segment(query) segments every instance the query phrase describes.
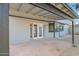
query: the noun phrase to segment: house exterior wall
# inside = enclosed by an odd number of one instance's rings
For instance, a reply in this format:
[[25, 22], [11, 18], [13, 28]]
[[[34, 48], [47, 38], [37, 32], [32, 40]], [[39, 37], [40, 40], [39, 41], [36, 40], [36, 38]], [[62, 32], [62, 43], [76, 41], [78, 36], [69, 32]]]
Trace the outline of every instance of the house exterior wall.
[[[74, 25], [74, 34], [79, 35], [79, 23], [78, 25]], [[70, 26], [69, 30], [71, 31], [69, 31], [71, 35], [72, 33], [72, 26]]]
[[74, 31], [75, 29], [75, 34], [78, 34], [79, 36], [79, 23], [76, 27], [75, 25]]
[[[30, 38], [30, 24], [35, 23], [42, 23], [44, 26], [44, 38], [55, 38], [53, 37], [54, 33], [53, 32], [49, 32], [48, 27], [48, 22], [38, 21], [34, 20], [26, 19], [15, 17], [9, 16], [9, 34], [10, 44], [17, 44], [25, 42], [29, 42], [29, 41], [34, 39]], [[65, 27], [64, 31], [60, 32], [60, 35], [63, 36], [68, 33], [68, 26], [65, 25]], [[58, 36], [59, 32], [56, 32], [56, 36], [58, 39], [59, 36], [59, 34]]]

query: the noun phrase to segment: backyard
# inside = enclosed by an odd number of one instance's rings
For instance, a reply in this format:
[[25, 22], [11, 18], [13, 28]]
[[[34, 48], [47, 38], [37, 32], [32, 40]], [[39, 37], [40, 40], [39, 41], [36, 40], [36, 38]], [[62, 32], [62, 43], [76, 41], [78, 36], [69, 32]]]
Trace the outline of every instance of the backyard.
[[79, 43], [78, 38], [79, 40], [79, 35], [75, 35], [75, 45], [76, 43], [77, 47], [72, 47], [72, 42], [71, 35], [69, 35], [62, 38], [58, 39], [57, 38], [55, 39], [50, 38], [48, 40], [47, 38], [36, 40], [32, 40], [32, 41], [19, 44], [15, 45], [10, 45], [10, 55], [11, 55], [15, 56], [13, 55], [17, 56], [15, 55], [20, 56], [64, 56], [62, 55], [66, 56], [79, 55]]

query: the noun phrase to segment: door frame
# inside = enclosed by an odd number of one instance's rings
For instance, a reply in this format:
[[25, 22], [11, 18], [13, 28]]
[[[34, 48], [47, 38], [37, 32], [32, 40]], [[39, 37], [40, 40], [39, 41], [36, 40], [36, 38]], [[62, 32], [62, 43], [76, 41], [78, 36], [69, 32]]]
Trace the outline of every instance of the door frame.
[[[39, 24], [38, 27], [38, 38], [42, 38], [43, 38], [43, 24]], [[40, 25], [42, 28], [42, 36], [40, 37], [39, 34], [39, 29]]]
[[[39, 23], [33, 23], [32, 28], [33, 28], [32, 31], [32, 38], [35, 39], [43, 38], [43, 28], [43, 24]], [[34, 37], [34, 25], [37, 25], [37, 37]], [[42, 36], [40, 38], [39, 35], [39, 29], [40, 25], [42, 28]]]

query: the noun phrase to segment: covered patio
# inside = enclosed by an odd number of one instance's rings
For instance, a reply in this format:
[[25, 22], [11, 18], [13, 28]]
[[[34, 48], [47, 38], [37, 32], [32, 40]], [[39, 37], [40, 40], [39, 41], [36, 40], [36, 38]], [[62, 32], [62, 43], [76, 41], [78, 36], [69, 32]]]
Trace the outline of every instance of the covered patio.
[[[74, 35], [74, 19], [79, 17], [78, 16], [77, 14], [70, 9], [66, 5], [59, 3], [61, 4], [53, 4], [51, 3], [47, 4], [45, 3], [41, 4], [37, 3], [27, 4], [19, 3], [21, 4], [10, 4], [9, 18], [10, 28], [10, 55], [19, 55], [17, 56], [21, 55], [26, 56], [26, 55], [39, 56], [44, 56], [42, 55], [47, 56], [45, 55], [49, 56], [56, 55], [54, 56], [61, 55], [77, 55], [75, 54], [79, 55], [78, 49], [79, 49], [76, 45], [78, 45], [78, 40], [79, 36], [78, 35]], [[62, 24], [63, 25], [60, 29], [59, 27], [61, 26], [58, 25], [57, 27], [57, 23], [58, 24]], [[71, 33], [69, 33], [69, 31], [71, 28]], [[54, 26], [49, 26], [52, 25]]]

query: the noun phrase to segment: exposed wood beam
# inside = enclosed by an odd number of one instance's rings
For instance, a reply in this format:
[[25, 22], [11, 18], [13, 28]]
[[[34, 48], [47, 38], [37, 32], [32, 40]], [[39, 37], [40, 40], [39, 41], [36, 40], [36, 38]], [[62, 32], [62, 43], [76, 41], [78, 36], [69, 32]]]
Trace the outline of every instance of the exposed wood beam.
[[9, 15], [9, 16], [21, 18], [33, 20], [40, 21], [46, 22], [50, 22], [52, 21], [48, 21], [40, 19], [31, 18], [27, 17], [19, 16], [13, 15]]
[[48, 17], [52, 19], [56, 18], [51, 15], [48, 16], [44, 16], [44, 17]]
[[[12, 15], [16, 15], [28, 17], [33, 17], [39, 19], [37, 18], [42, 19], [49, 20], [47, 19], [51, 20], [50, 19], [52, 20], [50, 21], [57, 20], [56, 18], [52, 18], [40, 16], [31, 14], [32, 13], [27, 13], [27, 14], [23, 12], [19, 11], [18, 13], [15, 9], [11, 8], [10, 7], [9, 13], [14, 14]], [[59, 20], [60, 20], [60, 19], [59, 18]]]
[[9, 16], [21, 18], [33, 20], [46, 22], [51, 23], [53, 22], [58, 23], [65, 25], [70, 25], [68, 24], [55, 21], [50, 21], [38, 19], [31, 18], [19, 16], [13, 15], [9, 15]]
[[49, 14], [42, 15], [44, 16], [53, 15], [52, 13], [47, 13]]
[[[41, 4], [36, 4], [34, 3], [34, 4], [31, 3], [33, 5], [63, 18], [65, 18], [55, 13], [51, 12], [50, 10], [48, 10], [48, 8], [45, 8], [46, 7], [46, 5], [44, 6], [41, 5]], [[50, 7], [48, 6], [48, 7]], [[51, 9], [49, 8], [49, 9]], [[44, 4], [43, 5], [44, 5]]]
[[46, 15], [43, 17], [47, 17], [54, 18], [54, 16], [52, 15]]
[[[42, 16], [45, 17], [50, 18], [47, 16]], [[53, 19], [55, 18], [51, 18], [49, 19]]]
[[34, 7], [30, 8], [27, 12], [26, 10], [26, 13], [30, 13], [30, 11], [31, 11], [36, 7]]
[[45, 10], [39, 10], [38, 12], [34, 13], [34, 15], [38, 14], [43, 11]]
[[50, 14], [46, 14], [48, 15], [43, 15], [43, 17], [47, 17], [58, 20], [62, 20], [62, 17], [60, 17], [56, 15]]
[[62, 17], [62, 19], [70, 19], [68, 20], [74, 19], [70, 17], [65, 14], [57, 9], [53, 6], [48, 4], [42, 3], [43, 4], [38, 3], [40, 4], [34, 3], [30, 3], [33, 5], [42, 9], [47, 10], [47, 11], [52, 13], [58, 16]]
[[74, 18], [79, 18], [79, 16], [76, 14], [78, 13], [76, 13], [65, 3], [66, 4], [63, 3], [64, 6], [69, 9], [74, 16]]
[[[41, 16], [35, 15], [34, 15], [30, 13], [27, 14], [24, 12], [19, 11], [19, 12], [14, 9], [10, 8], [9, 13], [9, 15], [13, 15], [25, 17], [32, 18], [40, 19], [47, 20], [49, 19]], [[50, 20], [53, 21], [53, 20], [54, 19]]]
[[21, 11], [20, 10], [23, 4], [21, 2], [19, 6], [17, 9], [17, 11]]
[[50, 13], [47, 12], [45, 13], [44, 13], [38, 16], [42, 16]]
[[[60, 11], [66, 15], [72, 18], [75, 18], [73, 17], [66, 12], [65, 12], [61, 9], [57, 7], [52, 4], [50, 4]], [[63, 8], [66, 8], [68, 10], [62, 3], [58, 3], [61, 4], [65, 7]]]
[[9, 12], [9, 16], [17, 17], [22, 18], [34, 20], [41, 21], [50, 22], [54, 22], [52, 21], [59, 23], [67, 25], [70, 25], [68, 24], [55, 21], [53, 19], [47, 20], [49, 19], [41, 16], [38, 16], [30, 14], [27, 14], [19, 11], [18, 13], [16, 10], [10, 9]]
[[42, 16], [50, 19], [61, 20], [62, 20], [62, 18], [57, 16], [55, 18], [53, 15], [49, 14], [50, 15], [42, 15]]

